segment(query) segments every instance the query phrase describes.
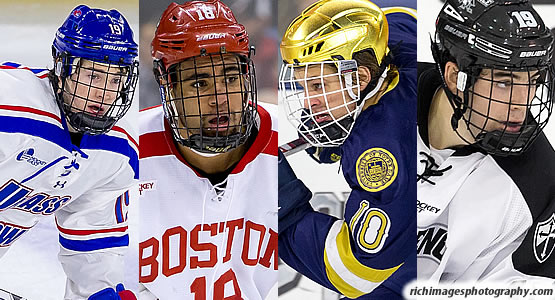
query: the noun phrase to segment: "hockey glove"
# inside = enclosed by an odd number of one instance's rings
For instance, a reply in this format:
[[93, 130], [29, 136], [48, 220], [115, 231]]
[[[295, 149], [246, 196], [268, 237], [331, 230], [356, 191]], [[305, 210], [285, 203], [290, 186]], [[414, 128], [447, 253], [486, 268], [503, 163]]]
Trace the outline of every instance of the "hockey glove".
[[310, 201], [312, 194], [302, 181], [297, 178], [282, 152], [278, 150], [278, 199], [279, 205], [278, 218], [279, 222], [278, 227], [278, 232], [280, 233], [301, 219], [307, 212], [312, 211], [312, 208], [308, 202]]
[[321, 164], [329, 164], [337, 162], [341, 159], [340, 147], [310, 147], [304, 150], [309, 154], [309, 156], [317, 162]]
[[95, 293], [88, 298], [88, 300], [137, 300], [136, 296], [129, 290], [125, 290], [125, 289], [122, 283], [116, 285], [116, 291], [112, 288], [107, 288]]

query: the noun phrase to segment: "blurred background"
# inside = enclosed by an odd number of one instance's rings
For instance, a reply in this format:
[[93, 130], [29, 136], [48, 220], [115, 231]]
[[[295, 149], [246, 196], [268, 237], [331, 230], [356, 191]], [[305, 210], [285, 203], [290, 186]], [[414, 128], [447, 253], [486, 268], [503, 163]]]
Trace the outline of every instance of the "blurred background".
[[[0, 49], [0, 62], [11, 61], [30, 67], [51, 69], [53, 65], [51, 46], [57, 29], [67, 17], [73, 8], [82, 3], [94, 8], [116, 9], [122, 13], [130, 24], [134, 32], [135, 41], [138, 42], [139, 14], [139, 0], [121, 0], [117, 1], [99, 0], [75, 0], [39, 1], [24, 0], [14, 1], [0, 0], [0, 35], [3, 45]], [[57, 255], [59, 250], [58, 235], [53, 215], [43, 218], [33, 229], [19, 239], [0, 260], [0, 288], [24, 297], [30, 300], [56, 300], [63, 299], [65, 288], [66, 277], [58, 261]], [[126, 287], [135, 289], [137, 285], [138, 271], [138, 248], [130, 248], [129, 253], [126, 257], [126, 264], [130, 273], [125, 283]], [[134, 231], [136, 218], [132, 217], [135, 213], [136, 205], [130, 205], [129, 216], [130, 244], [136, 244], [137, 240]], [[133, 106], [125, 117], [135, 121], [138, 113], [138, 93], [135, 94]]]
[[[256, 53], [253, 59], [257, 75], [258, 95], [259, 101], [277, 104], [277, 83], [278, 71], [277, 67], [278, 59], [278, 41], [282, 38], [278, 36], [277, 27], [278, 21], [276, 17], [277, 6], [277, 0], [221, 0], [230, 7], [239, 23], [244, 25], [249, 36], [250, 44], [256, 46]], [[140, 109], [161, 104], [158, 85], [155, 80], [152, 70], [151, 44], [161, 13], [174, 1], [166, 0], [156, 1], [140, 0], [140, 69], [141, 93]], [[181, 4], [185, 1], [176, 1]]]

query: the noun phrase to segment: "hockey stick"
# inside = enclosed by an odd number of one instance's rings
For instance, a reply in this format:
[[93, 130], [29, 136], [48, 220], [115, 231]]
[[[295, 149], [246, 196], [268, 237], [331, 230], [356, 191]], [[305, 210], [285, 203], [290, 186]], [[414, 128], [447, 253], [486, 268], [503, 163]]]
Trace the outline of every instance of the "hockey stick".
[[304, 150], [310, 146], [310, 145], [306, 140], [302, 138], [297, 139], [289, 142], [285, 144], [279, 146], [279, 148], [286, 157], [296, 153]]
[[13, 300], [27, 300], [27, 299], [9, 292], [5, 290], [1, 289], [0, 290], [0, 299]]

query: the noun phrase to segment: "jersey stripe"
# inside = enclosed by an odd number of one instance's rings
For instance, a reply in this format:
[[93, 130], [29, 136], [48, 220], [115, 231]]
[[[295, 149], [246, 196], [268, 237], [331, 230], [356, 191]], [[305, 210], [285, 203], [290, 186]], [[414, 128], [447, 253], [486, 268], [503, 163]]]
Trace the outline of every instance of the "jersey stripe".
[[56, 224], [59, 231], [65, 234], [72, 235], [84, 236], [85, 235], [91, 235], [101, 233], [119, 232], [123, 232], [127, 231], [128, 227], [129, 226], [125, 226], [113, 228], [100, 229], [92, 230], [87, 230], [69, 229], [61, 227], [59, 224]]
[[232, 170], [231, 174], [236, 174], [242, 172], [245, 167], [251, 162], [261, 153], [265, 153], [265, 149], [269, 155], [270, 154], [276, 152], [272, 155], [277, 155], [277, 134], [276, 132], [275, 146], [272, 142], [272, 137], [274, 134], [271, 127], [272, 126], [271, 122], [272, 122], [270, 114], [262, 107], [258, 105], [258, 113], [260, 117], [260, 127], [257, 136], [255, 140], [249, 149], [241, 159], [234, 169]]
[[119, 237], [105, 237], [96, 239], [84, 240], [73, 240], [62, 237], [64, 236], [59, 235], [59, 239], [60, 245], [69, 250], [84, 252], [110, 248], [120, 247], [129, 245], [129, 237], [126, 233], [126, 235]]
[[170, 146], [167, 142], [164, 132], [151, 132], [139, 136], [139, 140], [140, 148], [139, 154], [141, 159], [149, 157], [169, 155], [173, 152]]
[[61, 124], [62, 123], [60, 117], [52, 113], [32, 108], [28, 107], [19, 106], [5, 105], [0, 105], [0, 109], [4, 110], [8, 110], [26, 112], [40, 115], [49, 117], [55, 120]]
[[68, 133], [63, 129], [50, 123], [42, 121], [20, 117], [0, 116], [0, 132], [13, 133], [20, 133], [38, 137], [56, 144], [69, 152], [71, 152], [73, 148]]
[[[75, 148], [71, 143], [68, 132], [61, 128], [48, 122], [20, 117], [4, 116], [0, 116], [0, 132], [13, 133], [21, 133], [38, 137], [51, 142], [70, 152]], [[138, 157], [137, 153], [129, 144], [126, 139], [105, 135], [98, 135], [96, 136], [84, 135], [81, 145], [81, 149], [100, 150], [104, 150], [126, 155], [129, 159], [129, 163], [134, 172], [135, 179], [138, 179]]]
[[51, 162], [34, 173], [30, 176], [22, 180], [21, 183], [24, 183], [32, 179], [49, 168], [56, 164], [62, 160], [67, 158], [66, 156], [62, 156]]
[[163, 104], [159, 104], [157, 105], [152, 106], [145, 108], [141, 109], [140, 112], [141, 112], [152, 109], [159, 107], [163, 106], [161, 105]]
[[33, 69], [19, 65], [20, 64], [11, 63], [6, 63], [2, 64], [4, 65], [0, 65], [0, 69], [21, 69], [30, 71], [35, 74], [35, 75], [41, 79], [48, 77], [49, 70], [45, 69]]
[[169, 129], [169, 124], [164, 118], [164, 131], [153, 132], [141, 135], [139, 138], [140, 147], [140, 158], [145, 158], [155, 156], [159, 156], [172, 155], [176, 157], [181, 162], [189, 167], [199, 177], [203, 176], [199, 173], [198, 173], [196, 169], [190, 166], [188, 162], [184, 159], [178, 150], [172, 140], [173, 139], [172, 134]]
[[133, 138], [130, 134], [129, 134], [122, 128], [118, 126], [114, 126], [113, 128], [112, 126], [112, 130], [119, 132], [124, 133], [131, 142], [139, 149], [139, 145], [138, 144]]
[[270, 141], [267, 146], [266, 146], [262, 152], [262, 153], [269, 154], [275, 156], [277, 156], [278, 146], [278, 132], [276, 131], [272, 131]]
[[401, 265], [391, 268], [382, 270], [380, 269], [374, 269], [364, 265], [357, 260], [352, 251], [348, 226], [343, 220], [337, 220], [331, 227], [326, 239], [324, 253], [324, 261], [328, 278], [333, 285], [344, 295], [350, 298], [355, 298], [369, 293], [395, 272]]
[[138, 156], [136, 151], [131, 147], [126, 139], [118, 137], [105, 135], [97, 135], [95, 136], [85, 135], [81, 143], [81, 149], [98, 150], [102, 150], [109, 151], [121, 154], [127, 156], [129, 159], [129, 163], [134, 172], [134, 178], [138, 179], [139, 174], [138, 167]]
[[415, 9], [404, 7], [384, 7], [386, 8], [382, 8], [382, 11], [387, 15], [391, 13], [402, 13], [407, 14], [413, 17], [413, 18], [417, 19], [417, 12]]

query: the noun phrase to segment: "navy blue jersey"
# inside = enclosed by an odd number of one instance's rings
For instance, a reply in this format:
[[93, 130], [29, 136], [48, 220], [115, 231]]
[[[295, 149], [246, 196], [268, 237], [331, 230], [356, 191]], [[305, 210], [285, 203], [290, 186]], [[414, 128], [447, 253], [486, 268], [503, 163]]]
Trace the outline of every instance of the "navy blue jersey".
[[390, 83], [387, 93], [382, 96], [378, 103], [365, 109], [357, 119], [352, 131], [340, 149], [343, 174], [352, 191], [347, 202], [343, 220], [314, 211], [307, 206], [303, 218], [279, 235], [279, 255], [290, 266], [315, 281], [350, 298], [372, 298], [371, 292], [379, 286], [381, 294], [385, 288], [400, 296], [404, 285], [416, 277], [416, 184], [416, 39], [416, 24], [415, 13], [401, 8], [384, 9], [388, 20], [390, 33], [389, 46], [393, 53], [393, 64], [399, 68], [399, 76]]

